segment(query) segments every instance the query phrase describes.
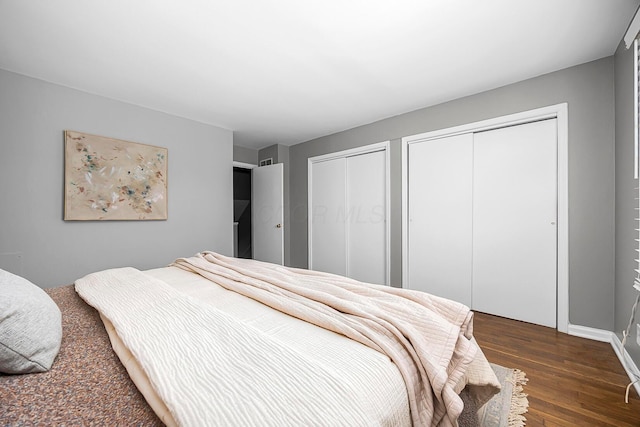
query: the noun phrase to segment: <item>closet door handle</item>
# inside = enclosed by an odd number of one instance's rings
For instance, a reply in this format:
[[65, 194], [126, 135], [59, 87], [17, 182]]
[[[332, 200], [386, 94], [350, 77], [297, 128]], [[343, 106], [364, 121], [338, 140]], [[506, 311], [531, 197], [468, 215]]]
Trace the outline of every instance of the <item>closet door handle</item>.
[[276, 227], [277, 228], [279, 229], [283, 227], [282, 226], [281, 224], [277, 224]]

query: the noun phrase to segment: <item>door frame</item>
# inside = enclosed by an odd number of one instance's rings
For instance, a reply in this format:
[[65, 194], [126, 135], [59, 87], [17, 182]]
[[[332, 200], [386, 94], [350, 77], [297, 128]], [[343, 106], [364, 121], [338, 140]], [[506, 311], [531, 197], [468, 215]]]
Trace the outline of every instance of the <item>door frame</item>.
[[[253, 194], [253, 170], [258, 168], [259, 166], [255, 164], [233, 161], [233, 167], [241, 168], [251, 170], [252, 188], [251, 203], [253, 208], [254, 201]], [[255, 259], [254, 248], [255, 243], [254, 240], [256, 223], [252, 220], [251, 236], [252, 254], [252, 259]], [[287, 252], [285, 242], [284, 235], [284, 231], [283, 229], [282, 242], [282, 265], [285, 265], [286, 253]], [[284, 210], [284, 181], [283, 182], [282, 193], [283, 201], [282, 199], [283, 213], [283, 222], [282, 226], [285, 227]], [[284, 174], [282, 179], [284, 180]]]
[[257, 167], [259, 167], [258, 166], [254, 164], [246, 163], [235, 161], [233, 161], [233, 167], [236, 167], [246, 169], [253, 169]]
[[[238, 168], [242, 169], [251, 170], [257, 167], [257, 165], [243, 162], [233, 161], [233, 168]], [[234, 256], [237, 256], [236, 250], [237, 248], [237, 236], [235, 228], [235, 221], [233, 221], [234, 227], [233, 240]], [[253, 226], [252, 224], [251, 235], [251, 240], [253, 240]], [[253, 257], [253, 247], [252, 250], [252, 259]], [[235, 211], [234, 214], [235, 216]]]
[[433, 139], [506, 127], [552, 118], [557, 119], [557, 226], [557, 330], [568, 334], [569, 324], [569, 257], [568, 244], [569, 240], [568, 189], [568, 103], [562, 103], [545, 107], [452, 127], [409, 136], [402, 138], [402, 279], [405, 288], [408, 274], [408, 149], [410, 144], [422, 142]]
[[312, 206], [312, 168], [313, 164], [325, 161], [365, 154], [381, 151], [385, 151], [385, 253], [385, 276], [386, 284], [390, 286], [390, 268], [391, 264], [390, 237], [390, 214], [391, 210], [390, 201], [390, 141], [384, 141], [363, 146], [308, 158], [307, 165], [308, 176], [307, 199], [308, 216], [307, 220], [308, 254], [308, 263], [309, 269], [313, 269], [312, 260], [312, 221], [313, 217]]

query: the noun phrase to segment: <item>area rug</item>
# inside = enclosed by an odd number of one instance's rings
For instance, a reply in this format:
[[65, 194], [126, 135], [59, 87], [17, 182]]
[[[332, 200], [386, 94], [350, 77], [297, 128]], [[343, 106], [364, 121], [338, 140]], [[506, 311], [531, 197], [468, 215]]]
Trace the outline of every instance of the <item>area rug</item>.
[[511, 369], [495, 364], [490, 364], [502, 386], [501, 392], [495, 396], [478, 410], [479, 427], [520, 427], [525, 426], [526, 419], [524, 415], [527, 411], [528, 407], [528, 403], [527, 394], [522, 390], [527, 381], [525, 373], [517, 369]]

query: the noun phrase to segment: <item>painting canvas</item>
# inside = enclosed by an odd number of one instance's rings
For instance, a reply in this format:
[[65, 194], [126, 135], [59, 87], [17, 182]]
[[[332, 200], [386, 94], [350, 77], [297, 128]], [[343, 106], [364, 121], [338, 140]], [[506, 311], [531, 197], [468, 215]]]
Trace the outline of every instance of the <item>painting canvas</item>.
[[167, 149], [150, 145], [131, 142], [66, 130], [65, 135], [65, 201], [64, 220], [167, 220]]

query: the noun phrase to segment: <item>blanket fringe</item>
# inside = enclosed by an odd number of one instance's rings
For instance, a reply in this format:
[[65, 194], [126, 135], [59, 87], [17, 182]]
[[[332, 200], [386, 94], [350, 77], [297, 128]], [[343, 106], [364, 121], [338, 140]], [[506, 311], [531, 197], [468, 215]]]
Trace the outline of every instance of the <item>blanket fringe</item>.
[[524, 427], [526, 424], [526, 419], [524, 415], [528, 410], [529, 403], [526, 392], [524, 393], [523, 388], [528, 381], [524, 372], [518, 369], [513, 369], [513, 376], [510, 381], [513, 386], [510, 409], [508, 420], [508, 427]]

